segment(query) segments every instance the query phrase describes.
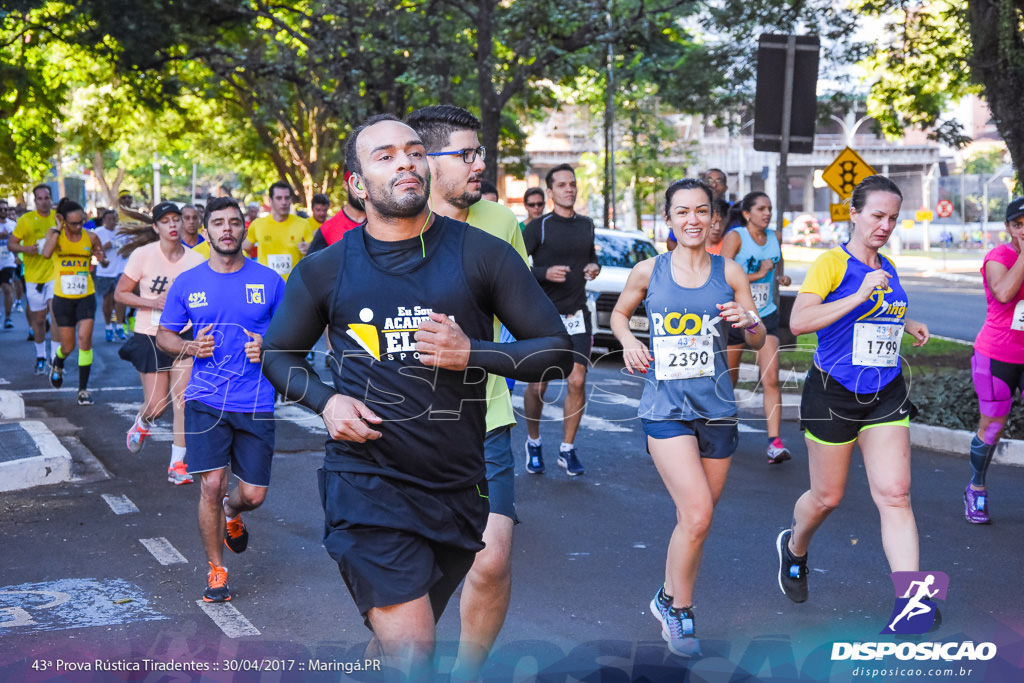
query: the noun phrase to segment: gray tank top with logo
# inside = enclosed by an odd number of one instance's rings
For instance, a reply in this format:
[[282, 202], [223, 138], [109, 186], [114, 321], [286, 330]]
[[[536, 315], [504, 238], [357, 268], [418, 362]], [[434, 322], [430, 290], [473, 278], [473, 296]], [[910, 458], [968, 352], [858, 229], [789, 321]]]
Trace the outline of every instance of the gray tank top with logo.
[[711, 269], [707, 280], [700, 287], [688, 288], [678, 285], [672, 275], [671, 251], [656, 257], [645, 300], [650, 334], [650, 349], [654, 359], [645, 377], [646, 382], [638, 410], [638, 417], [653, 420], [680, 420], [713, 419], [735, 416], [737, 411], [732, 384], [729, 376], [726, 351], [727, 322], [720, 317], [717, 305], [733, 300], [734, 293], [724, 276], [724, 257], [711, 254]]

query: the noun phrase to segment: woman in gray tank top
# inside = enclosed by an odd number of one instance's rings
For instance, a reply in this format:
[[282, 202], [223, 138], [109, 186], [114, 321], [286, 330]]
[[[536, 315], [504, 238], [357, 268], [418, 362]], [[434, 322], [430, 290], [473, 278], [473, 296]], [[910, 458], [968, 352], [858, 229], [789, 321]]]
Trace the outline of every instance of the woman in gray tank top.
[[[651, 601], [651, 613], [661, 622], [663, 636], [672, 652], [685, 657], [701, 653], [694, 625], [693, 590], [716, 503], [722, 491], [738, 435], [735, 403], [726, 358], [726, 337], [728, 329], [742, 330], [746, 343], [756, 349], [763, 345], [766, 333], [756, 313], [747, 278], [737, 263], [704, 250], [711, 224], [712, 192], [699, 180], [685, 179], [673, 183], [666, 192], [665, 217], [678, 242], [677, 248], [634, 266], [611, 316], [611, 328], [622, 346], [626, 370], [643, 372], [647, 381], [638, 411], [647, 437], [647, 448], [677, 508], [677, 524], [669, 540], [664, 585]], [[649, 317], [650, 347], [639, 341], [629, 329], [629, 317], [643, 299]]]

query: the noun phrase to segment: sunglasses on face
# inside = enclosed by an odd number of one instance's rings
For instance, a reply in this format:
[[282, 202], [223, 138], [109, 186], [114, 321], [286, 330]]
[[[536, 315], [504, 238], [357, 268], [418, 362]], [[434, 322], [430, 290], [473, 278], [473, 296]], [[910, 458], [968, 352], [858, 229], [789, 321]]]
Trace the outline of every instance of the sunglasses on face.
[[541, 208], [545, 205], [544, 204], [543, 202], [528, 202], [524, 205], [531, 208]]
[[427, 153], [427, 156], [448, 156], [461, 155], [463, 161], [467, 164], [471, 164], [475, 162], [478, 156], [481, 160], [485, 160], [486, 156], [486, 150], [484, 146], [480, 146], [476, 148], [468, 148], [460, 150], [441, 152]]

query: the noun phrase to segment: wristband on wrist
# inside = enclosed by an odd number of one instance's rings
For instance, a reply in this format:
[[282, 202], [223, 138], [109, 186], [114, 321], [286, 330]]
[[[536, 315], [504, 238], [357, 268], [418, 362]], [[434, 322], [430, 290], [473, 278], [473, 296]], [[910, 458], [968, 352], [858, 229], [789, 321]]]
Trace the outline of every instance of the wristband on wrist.
[[747, 332], [753, 333], [761, 322], [755, 311], [748, 311], [747, 314], [751, 317], [754, 322], [748, 327], [744, 329]]

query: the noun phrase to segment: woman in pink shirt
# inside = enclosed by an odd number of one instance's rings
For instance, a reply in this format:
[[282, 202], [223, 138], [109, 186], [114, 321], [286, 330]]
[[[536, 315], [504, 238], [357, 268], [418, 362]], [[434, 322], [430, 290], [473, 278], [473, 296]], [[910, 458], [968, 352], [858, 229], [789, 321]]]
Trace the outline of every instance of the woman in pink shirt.
[[986, 319], [975, 341], [972, 364], [972, 376], [979, 401], [980, 417], [978, 429], [972, 440], [970, 452], [971, 479], [964, 492], [965, 518], [974, 525], [990, 523], [988, 494], [985, 482], [986, 472], [1001, 435], [1016, 389], [1024, 390], [1024, 258], [1021, 251], [1024, 238], [1024, 197], [1011, 201], [1006, 210], [1005, 226], [1012, 242], [994, 248], [985, 256], [982, 271], [987, 303]]
[[139, 372], [144, 394], [144, 401], [126, 439], [127, 448], [134, 453], [139, 452], [152, 428], [152, 424], [165, 410], [168, 404], [172, 402], [174, 439], [167, 481], [177, 485], [193, 483], [185, 465], [184, 412], [183, 394], [190, 377], [192, 358], [174, 359], [157, 348], [155, 339], [167, 293], [176, 277], [185, 271], [206, 261], [200, 254], [182, 245], [183, 226], [180, 209], [173, 202], [163, 202], [153, 208], [154, 230], [159, 239], [134, 250], [130, 255], [115, 290], [115, 301], [136, 308], [134, 334], [119, 350], [119, 357], [132, 363]]

